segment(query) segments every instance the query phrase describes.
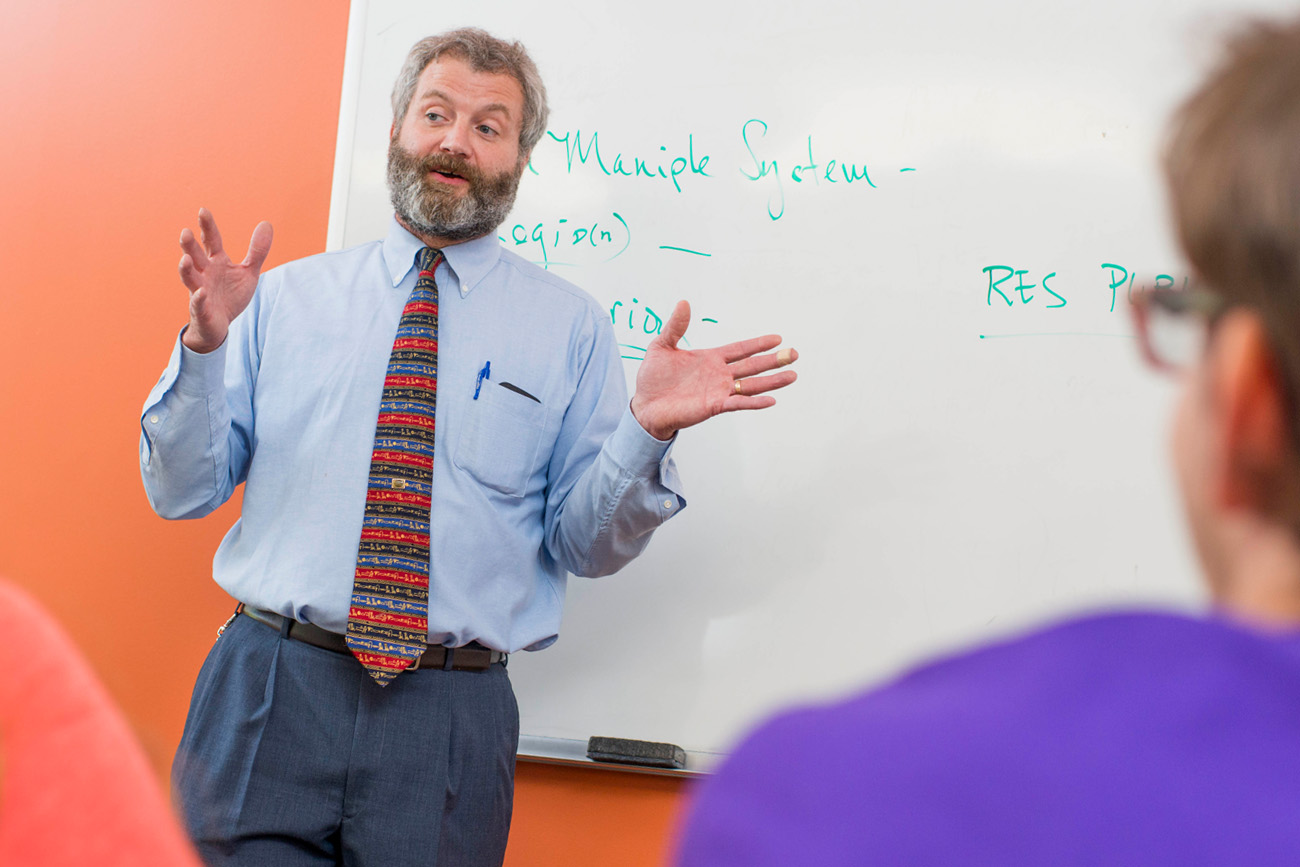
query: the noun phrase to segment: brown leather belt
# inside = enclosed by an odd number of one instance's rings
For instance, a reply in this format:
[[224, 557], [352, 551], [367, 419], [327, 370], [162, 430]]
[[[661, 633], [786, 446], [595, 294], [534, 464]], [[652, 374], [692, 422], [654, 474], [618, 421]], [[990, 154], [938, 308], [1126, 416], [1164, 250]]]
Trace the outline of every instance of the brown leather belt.
[[[461, 647], [450, 648], [439, 645], [429, 645], [421, 656], [413, 663], [412, 668], [466, 671], [485, 671], [493, 664], [506, 662], [508, 654], [473, 643]], [[351, 655], [344, 636], [311, 624], [288, 619], [287, 637], [337, 653]], [[235, 611], [278, 631], [283, 631], [286, 618], [279, 614], [240, 604]]]

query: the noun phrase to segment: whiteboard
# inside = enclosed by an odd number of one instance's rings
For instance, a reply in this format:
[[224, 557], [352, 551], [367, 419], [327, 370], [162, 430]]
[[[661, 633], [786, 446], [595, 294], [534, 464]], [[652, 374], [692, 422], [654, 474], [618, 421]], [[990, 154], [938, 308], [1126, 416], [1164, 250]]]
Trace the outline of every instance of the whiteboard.
[[1167, 425], [1178, 386], [1139, 363], [1127, 308], [1129, 290], [1187, 277], [1167, 226], [1157, 158], [1166, 116], [1206, 69], [1218, 37], [1240, 12], [1196, 0], [1092, 0], [1086, 2], [747, 3], [557, 4], [353, 0], [328, 244], [332, 249], [383, 237], [391, 211], [384, 182], [391, 85], [411, 43], [428, 34], [467, 24], [525, 42], [546, 80], [553, 114], [500, 237], [505, 246], [582, 286], [610, 310], [631, 385], [644, 346], [679, 297], [692, 302], [691, 345], [707, 346], [777, 330], [800, 352], [799, 381], [763, 413], [724, 416], [680, 435], [675, 451], [690, 505], [660, 530], [644, 555], [612, 579], [571, 581], [561, 640], [542, 653], [514, 655], [510, 667], [521, 709], [521, 754], [579, 756], [592, 734], [678, 743], [701, 770], [761, 717], [791, 702], [833, 698], [936, 652], [1107, 603], [1197, 606], [1201, 598], [1167, 458]]

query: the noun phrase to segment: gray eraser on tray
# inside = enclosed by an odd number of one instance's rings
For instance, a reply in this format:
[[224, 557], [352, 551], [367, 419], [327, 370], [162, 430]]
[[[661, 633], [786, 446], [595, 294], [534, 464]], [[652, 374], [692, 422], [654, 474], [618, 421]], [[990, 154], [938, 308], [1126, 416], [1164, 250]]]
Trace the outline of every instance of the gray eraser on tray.
[[589, 738], [587, 756], [594, 761], [673, 769], [685, 769], [686, 755], [682, 748], [673, 744], [609, 737], [594, 736]]

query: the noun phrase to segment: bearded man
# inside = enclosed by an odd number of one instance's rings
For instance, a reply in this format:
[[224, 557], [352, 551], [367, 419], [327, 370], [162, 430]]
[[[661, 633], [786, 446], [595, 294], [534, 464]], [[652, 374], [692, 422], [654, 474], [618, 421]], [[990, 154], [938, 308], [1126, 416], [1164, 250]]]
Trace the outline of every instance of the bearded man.
[[518, 714], [505, 666], [506, 653], [545, 648], [557, 638], [567, 573], [595, 576], [614, 572], [642, 551], [655, 528], [685, 506], [669, 449], [677, 431], [725, 411], [771, 406], [770, 392], [795, 380], [792, 370], [768, 374], [797, 357], [772, 335], [695, 353], [677, 349], [690, 309], [680, 302], [640, 369], [630, 405], [609, 315], [583, 291], [500, 248], [494, 236], [547, 119], [545, 89], [523, 47], [469, 28], [426, 39], [414, 46], [394, 88], [388, 178], [396, 214], [383, 241], [300, 260], [259, 275], [273, 236], [267, 223], [256, 227], [244, 262], [230, 260], [211, 214], [199, 211], [200, 237], [183, 230], [180, 278], [189, 291], [189, 320], [142, 414], [141, 467], [151, 505], [164, 518], [195, 518], [209, 513], [245, 484], [241, 513], [214, 557], [214, 579], [241, 603], [200, 672], [172, 776], [188, 829], [208, 864], [500, 865], [510, 822]]

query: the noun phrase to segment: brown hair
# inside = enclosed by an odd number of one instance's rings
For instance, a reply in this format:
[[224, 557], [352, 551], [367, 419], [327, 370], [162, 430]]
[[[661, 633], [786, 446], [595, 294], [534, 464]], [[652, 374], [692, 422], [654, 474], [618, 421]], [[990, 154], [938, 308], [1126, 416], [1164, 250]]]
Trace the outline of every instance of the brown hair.
[[401, 125], [413, 97], [420, 76], [428, 65], [444, 54], [464, 60], [477, 72], [510, 74], [520, 84], [524, 99], [520, 136], [520, 156], [525, 157], [545, 133], [548, 115], [547, 95], [538, 70], [521, 43], [500, 40], [478, 28], [462, 28], [422, 39], [413, 46], [395, 83], [392, 94], [393, 122], [395, 128]]
[[1198, 277], [1231, 305], [1246, 305], [1258, 313], [1270, 338], [1286, 388], [1293, 430], [1298, 428], [1295, 397], [1300, 391], [1300, 20], [1279, 23], [1253, 22], [1228, 41], [1226, 57], [1174, 116], [1164, 163], [1172, 211], [1180, 243]]

